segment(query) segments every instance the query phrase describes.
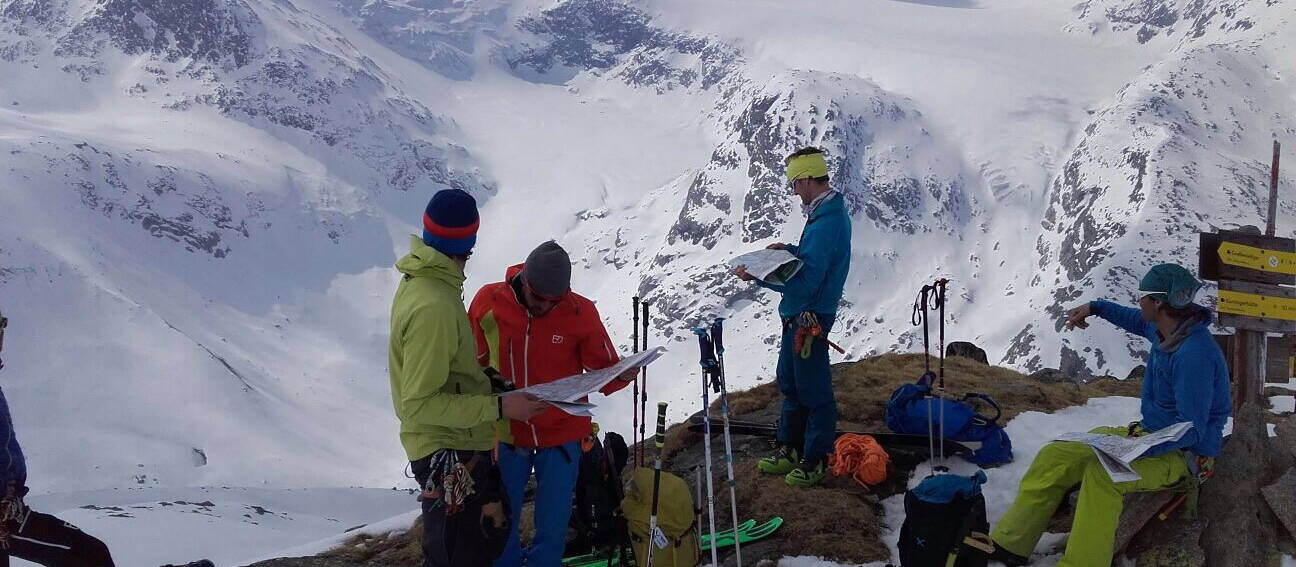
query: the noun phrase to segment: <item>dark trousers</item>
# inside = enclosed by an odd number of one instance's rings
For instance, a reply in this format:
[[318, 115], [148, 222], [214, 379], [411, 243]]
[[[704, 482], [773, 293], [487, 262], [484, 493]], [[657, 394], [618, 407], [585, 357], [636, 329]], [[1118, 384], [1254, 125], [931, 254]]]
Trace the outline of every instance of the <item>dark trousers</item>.
[[49, 567], [113, 567], [114, 563], [107, 547], [102, 541], [53, 516], [35, 512], [26, 507], [17, 520], [6, 523], [9, 533], [9, 550], [0, 549], [0, 567], [8, 567], [11, 556]]
[[802, 358], [795, 348], [795, 334], [797, 327], [795, 320], [784, 325], [776, 373], [776, 380], [783, 399], [777, 435], [780, 442], [797, 450], [807, 462], [813, 463], [825, 458], [833, 449], [836, 433], [837, 411], [830, 370], [827, 337], [834, 323], [834, 315], [816, 313], [823, 335], [814, 339], [809, 358]]
[[[489, 567], [502, 551], [507, 537], [507, 528], [495, 529], [482, 515], [483, 504], [503, 502], [504, 511], [509, 509], [504, 499], [499, 470], [488, 452], [458, 451], [460, 462], [468, 462], [476, 454], [480, 459], [473, 470], [474, 492], [455, 514], [447, 514], [446, 507], [425, 499], [422, 503], [422, 515], [424, 526], [421, 541], [424, 559], [423, 567]], [[431, 455], [411, 463], [413, 473], [420, 486], [425, 486], [430, 475], [431, 459]]]

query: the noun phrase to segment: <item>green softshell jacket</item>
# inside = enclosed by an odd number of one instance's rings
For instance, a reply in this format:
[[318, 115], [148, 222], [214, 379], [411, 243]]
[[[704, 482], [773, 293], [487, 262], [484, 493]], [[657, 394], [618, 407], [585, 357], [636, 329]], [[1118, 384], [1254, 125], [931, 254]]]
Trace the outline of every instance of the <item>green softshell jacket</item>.
[[491, 450], [495, 439], [495, 423], [501, 417], [496, 396], [492, 395], [489, 381], [476, 361], [475, 343], [462, 299], [464, 275], [449, 257], [428, 246], [417, 236], [412, 236], [410, 252], [395, 264], [403, 276], [393, 300], [389, 346], [389, 373], [394, 408], [401, 423], [400, 439], [410, 461], [414, 461], [445, 448], [461, 450]]

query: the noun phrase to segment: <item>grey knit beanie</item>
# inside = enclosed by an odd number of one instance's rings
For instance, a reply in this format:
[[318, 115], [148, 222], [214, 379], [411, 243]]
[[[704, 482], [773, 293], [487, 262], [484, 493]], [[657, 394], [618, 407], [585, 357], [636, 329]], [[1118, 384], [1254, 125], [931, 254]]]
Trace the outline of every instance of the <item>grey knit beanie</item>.
[[554, 241], [549, 241], [540, 245], [529, 254], [526, 260], [521, 274], [528, 286], [535, 292], [543, 296], [554, 297], [565, 294], [570, 290], [571, 270], [571, 263], [570, 258], [566, 251]]

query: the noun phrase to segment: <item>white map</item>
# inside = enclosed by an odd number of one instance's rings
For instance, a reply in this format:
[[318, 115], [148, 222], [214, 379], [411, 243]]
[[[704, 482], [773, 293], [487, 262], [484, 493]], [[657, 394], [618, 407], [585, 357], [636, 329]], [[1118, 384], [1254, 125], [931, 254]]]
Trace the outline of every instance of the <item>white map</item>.
[[586, 415], [595, 406], [581, 400], [587, 396], [598, 391], [610, 381], [628, 370], [646, 366], [660, 357], [666, 351], [665, 347], [658, 346], [632, 355], [607, 368], [587, 372], [566, 377], [550, 382], [521, 389], [574, 415]]
[[573, 402], [549, 401], [547, 402], [572, 416], [594, 417], [594, 410], [597, 406], [595, 404], [587, 402]]
[[1168, 441], [1178, 441], [1192, 426], [1192, 422], [1181, 422], [1146, 435], [1135, 437], [1124, 437], [1116, 435], [1091, 433], [1069, 433], [1058, 436], [1054, 440], [1081, 442], [1091, 446], [1106, 471], [1114, 482], [1126, 482], [1138, 480], [1140, 476], [1131, 466], [1132, 462], [1152, 447]]
[[787, 250], [775, 249], [762, 249], [739, 255], [729, 261], [729, 267], [745, 266], [747, 273], [758, 279], [773, 284], [783, 284], [798, 272], [803, 262]]

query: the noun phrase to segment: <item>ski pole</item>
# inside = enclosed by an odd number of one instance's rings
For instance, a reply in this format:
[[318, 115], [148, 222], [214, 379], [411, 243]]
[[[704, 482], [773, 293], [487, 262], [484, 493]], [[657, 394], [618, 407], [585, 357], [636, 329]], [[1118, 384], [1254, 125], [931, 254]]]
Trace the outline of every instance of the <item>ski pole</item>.
[[936, 428], [933, 421], [932, 400], [931, 394], [935, 385], [935, 377], [930, 368], [930, 354], [929, 319], [928, 312], [930, 300], [930, 294], [933, 289], [931, 285], [923, 285], [914, 306], [914, 314], [911, 322], [916, 325], [921, 324], [923, 331], [924, 357], [924, 373], [921, 379], [929, 388], [929, 393], [927, 407], [927, 416], [929, 447], [929, 476], [933, 476], [935, 472], [936, 450], [934, 437]]
[[[712, 457], [711, 448], [711, 427], [709, 408], [709, 397], [710, 389], [709, 378], [715, 367], [716, 363], [713, 345], [705, 328], [698, 328], [693, 331], [698, 337], [701, 354], [700, 363], [702, 370], [702, 390], [704, 433], [704, 460], [706, 480], [706, 495], [710, 533], [716, 534], [714, 499], [714, 493], [711, 468]], [[712, 566], [719, 566], [716, 546], [712, 545], [711, 552]]]
[[[644, 431], [648, 399], [647, 368], [646, 366], [641, 369], [640, 374], [642, 382], [641, 397], [639, 401], [641, 418], [639, 435], [641, 439], [645, 439]], [[648, 350], [649, 321], [649, 303], [646, 299], [641, 302], [642, 314], [642, 347], [644, 351]]]
[[739, 521], [736, 504], [736, 483], [733, 464], [733, 453], [730, 432], [730, 414], [727, 399], [727, 387], [725, 375], [723, 333], [723, 324], [724, 318], [716, 318], [712, 324], [710, 330], [710, 335], [718, 360], [717, 364], [719, 380], [725, 454], [725, 461], [727, 469], [727, 481], [730, 494], [732, 519], [735, 536], [735, 549], [736, 563], [737, 567], [742, 567], [741, 543], [737, 535]]
[[657, 451], [654, 469], [649, 538], [646, 543], [647, 551], [646, 567], [652, 567], [653, 553], [655, 547], [665, 548], [667, 542], [665, 536], [660, 530], [657, 524], [660, 479], [662, 464], [662, 458], [665, 436], [665, 426], [667, 402], [658, 402], [658, 408], [655, 441]]
[[[699, 534], [702, 526], [702, 467], [695, 467], [695, 522], [694, 526]], [[698, 557], [701, 556], [702, 537], [697, 537], [698, 545]], [[712, 547], [716, 544], [714, 533], [712, 536]]]
[[945, 457], [944, 450], [944, 407], [945, 384], [944, 380], [945, 372], [945, 323], [946, 289], [947, 279], [942, 278], [935, 281], [939, 321], [939, 338], [940, 348], [938, 389], [940, 406], [940, 457], [943, 462]]
[[[640, 412], [638, 403], [639, 395], [639, 377], [636, 376], [633, 386], [632, 411], [632, 445], [634, 449], [633, 459], [636, 467], [643, 466], [642, 453], [642, 440], [639, 435]], [[639, 325], [640, 299], [638, 295], [632, 297], [632, 334], [633, 340], [632, 353], [639, 353]]]

